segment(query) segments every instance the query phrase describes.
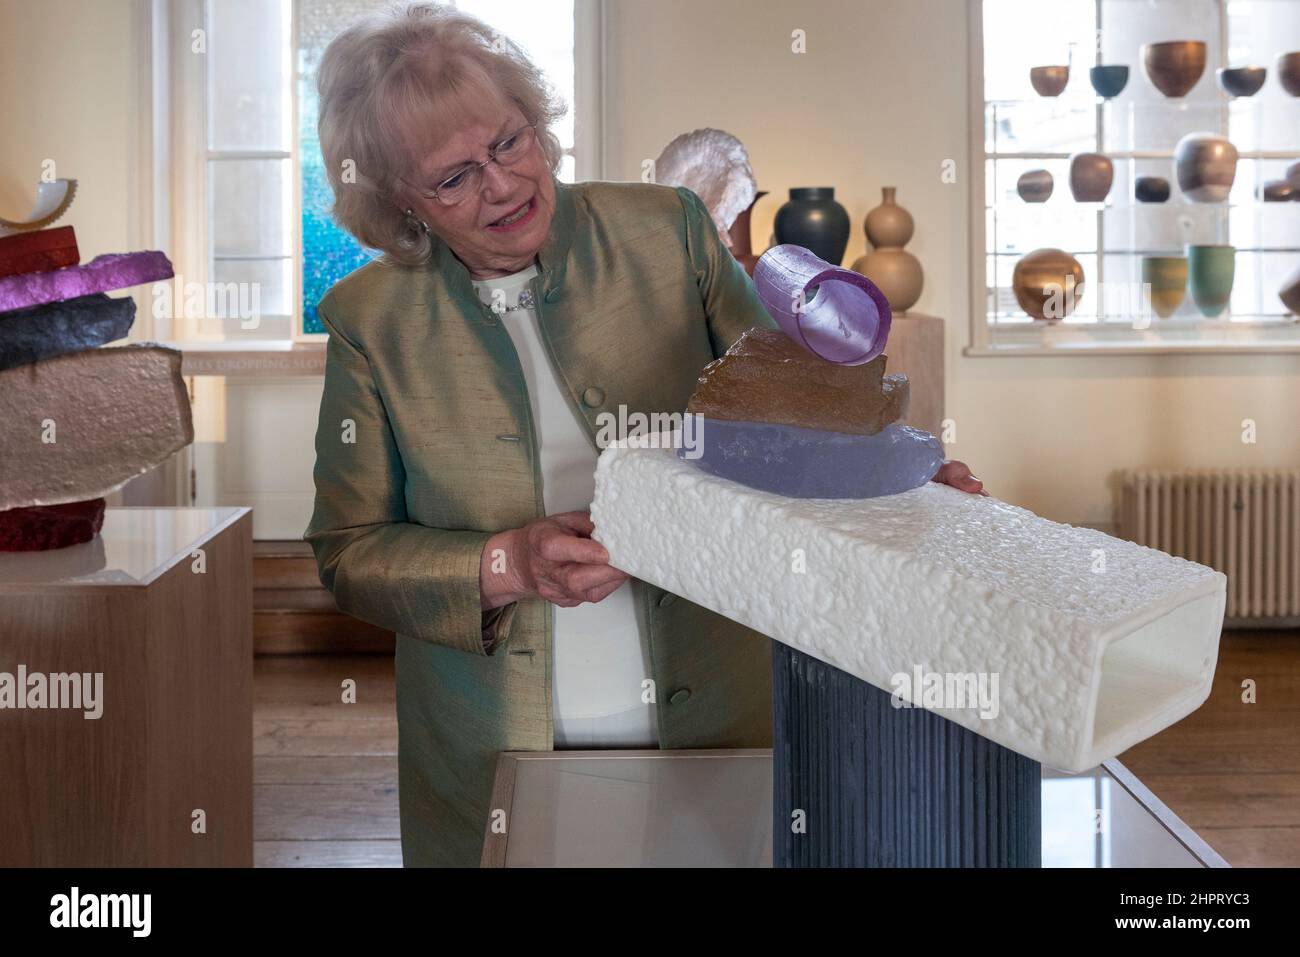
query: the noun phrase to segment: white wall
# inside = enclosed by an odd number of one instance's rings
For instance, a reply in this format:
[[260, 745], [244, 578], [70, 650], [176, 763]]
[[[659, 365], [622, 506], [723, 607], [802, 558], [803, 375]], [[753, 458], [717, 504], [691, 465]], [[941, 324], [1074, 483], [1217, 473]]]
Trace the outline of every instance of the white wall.
[[[886, 185], [898, 186], [898, 200], [912, 212], [918, 228], [909, 248], [926, 268], [926, 287], [915, 311], [948, 317], [947, 414], [957, 422], [957, 441], [947, 453], [969, 463], [995, 495], [1062, 522], [1106, 524], [1113, 511], [1112, 472], [1122, 467], [1281, 466], [1300, 462], [1300, 359], [1296, 355], [972, 358], [960, 354], [969, 339], [968, 185], [972, 176], [967, 149], [968, 7], [965, 0], [610, 0], [608, 9], [607, 179], [638, 179], [642, 161], [655, 156], [674, 135], [701, 126], [723, 127], [746, 142], [760, 188], [773, 192], [754, 208], [755, 250], [765, 249], [775, 212], [792, 186], [833, 185], [855, 224], [845, 264], [865, 251], [861, 222]], [[940, 163], [955, 158], [961, 174], [955, 186], [939, 182]], [[1245, 417], [1257, 421], [1258, 443], [1242, 445], [1239, 425]], [[791, 53], [791, 31], [806, 30], [807, 53]]]
[[131, 249], [139, 236], [137, 171], [140, 165], [137, 142], [139, 112], [148, 106], [138, 102], [137, 89], [141, 58], [133, 54], [135, 32], [131, 21], [139, 6], [123, 0], [0, 0], [0, 195], [0, 213], [10, 218], [25, 217], [30, 211], [43, 162], [54, 160], [55, 176], [78, 179], [78, 194], [68, 215], [58, 225], [74, 224], [83, 261], [100, 254]]

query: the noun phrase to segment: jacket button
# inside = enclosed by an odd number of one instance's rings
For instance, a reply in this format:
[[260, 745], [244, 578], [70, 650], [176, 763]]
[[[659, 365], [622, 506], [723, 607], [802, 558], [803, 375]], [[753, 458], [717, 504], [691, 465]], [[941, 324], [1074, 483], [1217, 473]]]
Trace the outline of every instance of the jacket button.
[[676, 597], [673, 593], [667, 592], [658, 601], [658, 607], [664, 608], [673, 603]]
[[592, 408], [598, 407], [604, 402], [605, 396], [603, 389], [594, 386], [586, 389], [582, 395], [582, 400], [585, 405]]
[[669, 699], [670, 704], [679, 704], [683, 703], [689, 699], [691, 695], [691, 691], [685, 687], [674, 692]]
[[549, 303], [557, 301], [560, 296], [560, 291], [558, 287], [554, 287], [545, 293], [544, 300]]

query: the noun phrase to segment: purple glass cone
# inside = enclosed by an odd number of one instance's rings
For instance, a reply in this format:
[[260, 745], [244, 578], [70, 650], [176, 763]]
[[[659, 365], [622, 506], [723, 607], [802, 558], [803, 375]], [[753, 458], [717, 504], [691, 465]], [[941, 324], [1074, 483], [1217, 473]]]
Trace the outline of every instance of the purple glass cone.
[[[922, 485], [934, 476], [944, 460], [942, 447], [934, 435], [894, 423], [873, 435], [848, 434], [771, 423], [731, 421], [705, 417], [698, 438], [701, 454], [693, 463], [707, 472], [764, 491], [798, 498], [869, 498], [899, 493]], [[677, 455], [686, 460], [688, 448], [681, 448]]]
[[843, 365], [858, 365], [872, 360], [884, 350], [892, 319], [890, 305], [881, 290], [859, 273], [831, 265], [803, 247], [788, 244], [772, 247], [758, 261], [752, 277], [760, 300], [786, 334], [820, 358]]

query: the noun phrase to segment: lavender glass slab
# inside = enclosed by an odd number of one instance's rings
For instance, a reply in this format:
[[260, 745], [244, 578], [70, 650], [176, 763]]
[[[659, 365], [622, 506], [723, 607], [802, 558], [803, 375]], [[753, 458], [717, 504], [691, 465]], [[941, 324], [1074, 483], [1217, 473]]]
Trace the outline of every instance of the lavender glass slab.
[[796, 498], [858, 499], [896, 494], [921, 486], [932, 478], [944, 461], [942, 446], [932, 434], [895, 423], [872, 435], [841, 433], [772, 423], [733, 421], [704, 417], [697, 438], [699, 457], [692, 459], [693, 450], [683, 446], [677, 454], [705, 471], [752, 488]]

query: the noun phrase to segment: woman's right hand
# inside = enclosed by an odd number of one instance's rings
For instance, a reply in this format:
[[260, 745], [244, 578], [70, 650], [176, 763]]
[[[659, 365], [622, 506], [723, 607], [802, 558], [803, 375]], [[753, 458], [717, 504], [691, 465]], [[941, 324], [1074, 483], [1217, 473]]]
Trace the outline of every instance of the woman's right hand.
[[562, 607], [572, 607], [585, 602], [599, 602], [619, 587], [630, 576], [608, 564], [609, 556], [604, 547], [590, 538], [594, 526], [587, 511], [571, 511], [548, 516], [521, 527], [496, 534], [485, 544], [480, 565], [481, 606], [485, 610], [528, 597], [540, 597]]

